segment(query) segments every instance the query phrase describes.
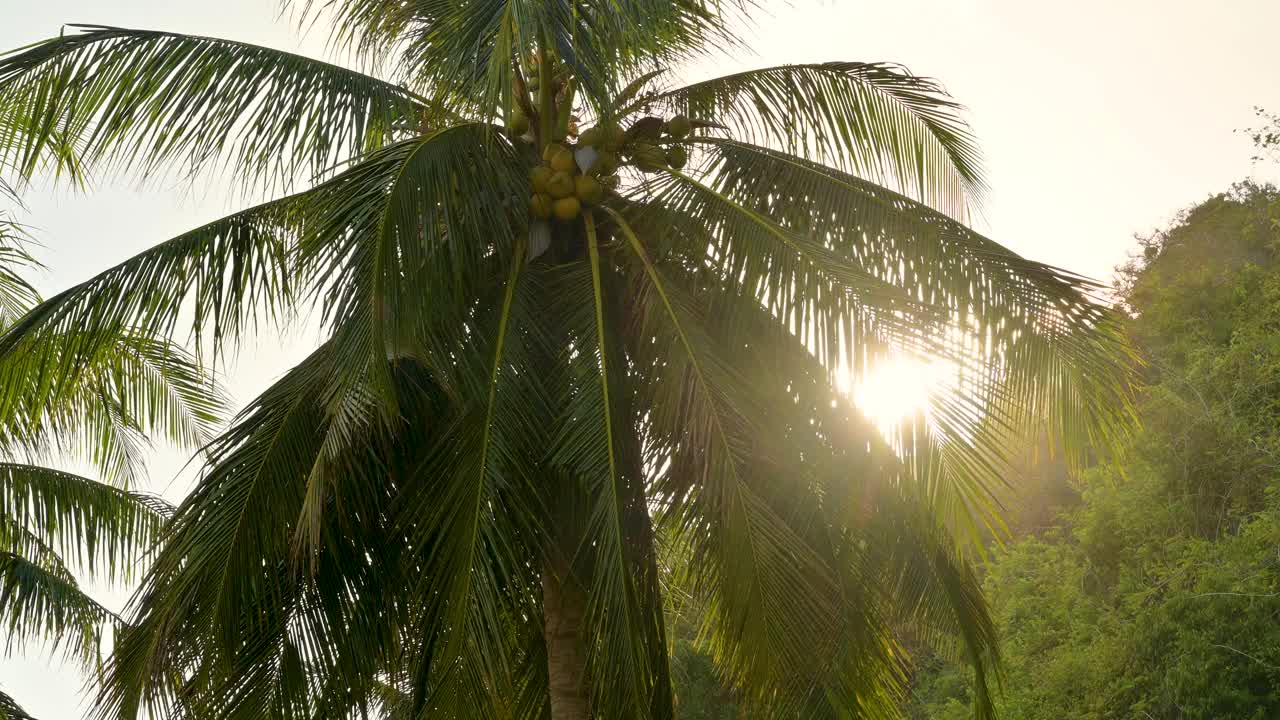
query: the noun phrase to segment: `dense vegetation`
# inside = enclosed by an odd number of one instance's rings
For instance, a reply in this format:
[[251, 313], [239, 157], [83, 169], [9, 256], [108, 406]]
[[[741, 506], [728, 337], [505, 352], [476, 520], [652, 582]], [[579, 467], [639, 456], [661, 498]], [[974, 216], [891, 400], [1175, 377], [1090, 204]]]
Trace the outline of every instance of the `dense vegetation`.
[[[995, 613], [1007, 669], [1001, 706], [1003, 717], [1025, 720], [1227, 718], [1258, 719], [1280, 716], [1280, 427], [1280, 194], [1270, 188], [1242, 184], [1185, 212], [1171, 228], [1141, 241], [1141, 253], [1121, 271], [1119, 291], [1130, 312], [1129, 331], [1147, 362], [1139, 409], [1145, 427], [1123, 460], [1095, 466], [1073, 485], [1040, 482], [1031, 506], [1063, 505], [1049, 529], [1029, 529], [995, 554], [984, 583]], [[969, 717], [967, 672], [943, 661], [927, 661], [916, 677], [914, 701], [907, 714], [915, 720], [956, 720]]]

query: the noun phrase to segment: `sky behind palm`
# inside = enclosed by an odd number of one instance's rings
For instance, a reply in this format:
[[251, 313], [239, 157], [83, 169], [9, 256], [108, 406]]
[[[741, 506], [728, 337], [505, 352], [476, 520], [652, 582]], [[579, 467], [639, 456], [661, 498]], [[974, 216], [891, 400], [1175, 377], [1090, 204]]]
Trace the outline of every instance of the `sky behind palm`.
[[[1280, 4], [1270, 0], [1235, 0], [1225, 3], [1155, 0], [1081, 0], [1071, 3], [1039, 3], [1022, 0], [762, 1], [766, 7], [745, 35], [753, 55], [720, 56], [680, 74], [696, 78], [764, 65], [831, 60], [885, 60], [903, 63], [915, 73], [938, 77], [968, 109], [984, 152], [991, 193], [977, 227], [1023, 255], [1105, 279], [1134, 245], [1132, 236], [1162, 226], [1180, 209], [1243, 178], [1275, 179], [1273, 168], [1252, 165], [1250, 143], [1238, 130], [1253, 124], [1254, 105], [1280, 110], [1280, 47], [1272, 36], [1280, 21]], [[216, 183], [139, 187], [105, 178], [87, 195], [40, 187], [29, 193], [26, 220], [44, 246], [39, 254], [51, 269], [36, 280], [43, 292], [57, 291], [172, 235], [233, 210], [241, 202]], [[303, 37], [274, 0], [50, 0], [34, 3], [0, 0], [0, 49], [16, 47], [57, 33], [62, 23], [98, 23], [220, 36], [323, 56], [325, 34], [318, 28]], [[76, 717], [84, 710], [79, 672], [35, 650], [0, 662], [0, 686], [43, 719]], [[306, 352], [316, 339], [304, 331], [283, 339], [265, 335], [246, 345], [227, 369], [226, 383], [239, 404], [246, 401]], [[157, 453], [150, 489], [177, 501], [189, 487], [190, 473], [178, 475], [184, 459], [175, 453]], [[103, 594], [108, 605], [121, 608], [128, 594], [121, 590]]]

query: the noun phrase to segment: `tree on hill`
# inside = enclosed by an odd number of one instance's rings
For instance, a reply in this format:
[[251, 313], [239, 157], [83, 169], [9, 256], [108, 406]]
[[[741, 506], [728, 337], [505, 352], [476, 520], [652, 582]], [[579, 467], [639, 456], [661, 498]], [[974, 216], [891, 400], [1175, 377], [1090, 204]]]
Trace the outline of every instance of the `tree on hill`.
[[[1120, 273], [1120, 295], [1130, 315], [1128, 330], [1145, 361], [1137, 408], [1143, 425], [1122, 462], [1101, 463], [1081, 477], [1082, 504], [1060, 515], [1055, 531], [1015, 542], [997, 554], [985, 580], [1009, 669], [1000, 706], [1004, 716], [1033, 720], [1243, 718], [1260, 720], [1280, 714], [1280, 636], [1274, 619], [1280, 611], [1280, 505], [1280, 414], [1280, 194], [1273, 188], [1246, 183], [1189, 208], [1171, 227], [1142, 240], [1137, 256]], [[909, 717], [938, 720], [964, 717], [971, 692], [966, 669], [941, 660], [918, 675]]]

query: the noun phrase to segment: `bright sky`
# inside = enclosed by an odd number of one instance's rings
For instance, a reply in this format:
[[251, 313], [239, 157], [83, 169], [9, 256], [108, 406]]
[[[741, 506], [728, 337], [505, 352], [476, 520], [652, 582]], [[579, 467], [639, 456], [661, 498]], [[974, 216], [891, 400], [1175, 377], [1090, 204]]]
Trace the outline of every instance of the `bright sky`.
[[[1273, 40], [1280, 24], [1280, 4], [1272, 0], [1234, 0], [1230, 3], [1183, 0], [1080, 0], [1070, 3], [1041, 3], [1022, 0], [897, 0], [890, 2], [775, 1], [751, 34], [755, 57], [734, 58], [692, 73], [731, 72], [753, 66], [826, 60], [891, 60], [940, 79], [967, 106], [985, 152], [992, 191], [981, 230], [1023, 254], [1097, 277], [1107, 277], [1132, 246], [1132, 236], [1162, 226], [1177, 210], [1254, 173], [1249, 142], [1234, 130], [1252, 125], [1254, 105], [1280, 110], [1280, 45]], [[220, 186], [172, 189], [101, 187], [84, 197], [42, 189], [30, 195], [27, 222], [36, 228], [50, 272], [38, 279], [42, 291], [57, 291], [176, 233], [235, 209]], [[46, 0], [37, 3], [0, 0], [0, 50], [56, 34], [61, 24], [78, 22], [169, 30], [232, 38], [320, 55], [325, 47], [320, 32], [301, 40], [287, 19], [280, 19], [277, 0]], [[0, 686], [43, 720], [77, 717], [85, 710], [79, 673], [31, 647], [26, 654], [0, 660]], [[311, 338], [265, 338], [246, 345], [226, 382], [241, 404], [305, 353]], [[151, 490], [180, 500], [190, 480], [174, 478], [182, 458], [166, 452], [154, 462]], [[121, 608], [128, 592], [120, 589], [100, 593], [107, 605]], [[1274, 179], [1275, 171], [1261, 167], [1262, 179]]]

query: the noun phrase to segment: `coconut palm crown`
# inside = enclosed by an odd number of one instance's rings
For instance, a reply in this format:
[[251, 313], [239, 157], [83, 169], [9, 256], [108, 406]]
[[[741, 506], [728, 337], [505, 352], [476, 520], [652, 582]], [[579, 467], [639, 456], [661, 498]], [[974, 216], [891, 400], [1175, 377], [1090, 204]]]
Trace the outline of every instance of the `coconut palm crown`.
[[[6, 631], [5, 653], [18, 653], [37, 643], [95, 672], [103, 662], [104, 630], [122, 630], [123, 620], [92, 598], [80, 584], [84, 580], [107, 582], [132, 580], [173, 509], [159, 497], [137, 491], [152, 436], [161, 436], [187, 447], [199, 447], [212, 439], [222, 400], [191, 357], [180, 348], [130, 331], [115, 337], [116, 350], [80, 367], [76, 380], [60, 382], [54, 392], [36, 365], [8, 356], [2, 362], [7, 411], [0, 419], [0, 623]], [[39, 267], [28, 250], [30, 237], [8, 210], [0, 212], [0, 328], [8, 328], [40, 299], [23, 275]], [[95, 469], [107, 482], [100, 482], [47, 466], [50, 459], [72, 462]], [[18, 699], [0, 691], [0, 718], [30, 719]], [[0, 182], [0, 199], [16, 208], [19, 197], [11, 186]], [[50, 336], [45, 358], [59, 362], [59, 339]]]
[[[0, 88], [9, 116], [0, 156], [30, 173], [51, 142], [75, 148], [65, 172], [220, 173], [275, 198], [173, 238], [43, 303], [0, 338], [0, 356], [41, 369], [51, 353], [87, 361], [115, 352], [109, 340], [123, 329], [163, 335], [184, 327], [217, 349], [250, 331], [317, 307], [328, 337], [320, 347], [250, 404], [216, 443], [199, 485], [177, 510], [116, 647], [96, 709], [102, 717], [657, 719], [675, 714], [665, 623], [670, 613], [698, 607], [705, 641], [725, 677], [763, 717], [892, 718], [910, 669], [897, 629], [974, 664], [979, 715], [989, 716], [997, 643], [959, 532], [995, 521], [988, 495], [1018, 432], [1046, 423], [1073, 457], [1118, 438], [1129, 421], [1129, 355], [1091, 282], [1023, 258], [958, 223], [982, 195], [977, 150], [956, 104], [933, 82], [889, 64], [845, 62], [772, 67], [678, 86], [667, 71], [735, 43], [730, 15], [750, 8], [706, 0], [338, 0], [295, 8], [301, 17], [332, 23], [335, 48], [374, 74], [234, 41], [110, 27], [81, 27], [0, 58]], [[922, 419], [886, 436], [837, 390], [840, 379], [902, 354], [930, 357], [956, 370]], [[53, 388], [75, 379], [75, 367], [47, 375]]]

